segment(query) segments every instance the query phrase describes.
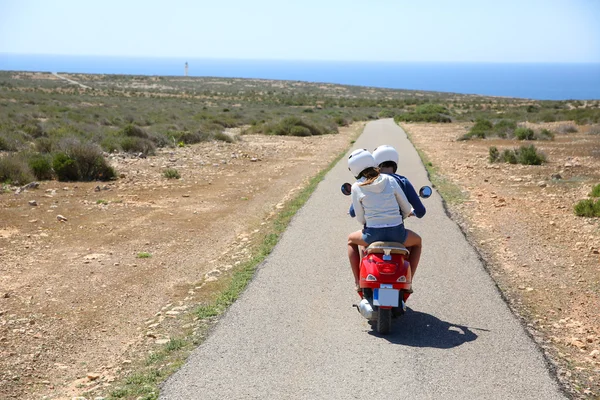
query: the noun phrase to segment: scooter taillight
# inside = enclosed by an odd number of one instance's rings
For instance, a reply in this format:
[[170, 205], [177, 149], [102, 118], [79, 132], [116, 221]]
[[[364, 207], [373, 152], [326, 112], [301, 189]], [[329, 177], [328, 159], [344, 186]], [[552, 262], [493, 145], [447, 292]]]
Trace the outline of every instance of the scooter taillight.
[[398, 268], [398, 264], [396, 263], [384, 262], [377, 262], [376, 265], [378, 270], [380, 274], [391, 275], [395, 274], [396, 273]]

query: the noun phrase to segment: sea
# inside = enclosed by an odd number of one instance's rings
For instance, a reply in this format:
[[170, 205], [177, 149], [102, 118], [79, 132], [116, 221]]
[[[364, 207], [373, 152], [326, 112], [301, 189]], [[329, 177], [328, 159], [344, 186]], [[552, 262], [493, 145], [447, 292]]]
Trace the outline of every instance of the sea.
[[318, 61], [210, 59], [171, 58], [46, 55], [0, 54], [0, 70], [106, 74], [156, 75], [165, 76], [183, 76], [186, 61], [190, 76], [270, 79], [330, 83], [396, 89], [418, 90], [545, 100], [600, 100], [600, 63], [469, 63]]

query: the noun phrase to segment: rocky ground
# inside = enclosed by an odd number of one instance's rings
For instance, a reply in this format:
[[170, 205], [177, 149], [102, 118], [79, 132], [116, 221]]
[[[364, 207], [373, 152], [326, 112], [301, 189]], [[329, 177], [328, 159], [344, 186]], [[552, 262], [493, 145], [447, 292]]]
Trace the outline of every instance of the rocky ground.
[[[588, 197], [592, 187], [600, 182], [600, 135], [587, 134], [584, 127], [577, 133], [557, 135], [554, 141], [540, 141], [532, 142], [547, 155], [549, 162], [542, 166], [530, 166], [488, 163], [488, 148], [496, 145], [499, 149], [519, 147], [523, 142], [504, 140], [456, 140], [468, 131], [469, 124], [403, 124], [414, 144], [422, 150], [441, 176], [461, 189], [458, 195], [450, 199], [449, 211], [481, 254], [491, 273], [514, 310], [521, 316], [531, 334], [545, 351], [551, 363], [556, 366], [559, 378], [577, 398], [600, 398], [600, 220], [575, 216], [573, 208], [577, 202]], [[557, 129], [554, 124], [545, 124], [548, 129]], [[400, 171], [410, 177], [410, 171]]]
[[[108, 159], [122, 177], [112, 182], [68, 183], [53, 181], [41, 182], [38, 188], [5, 190], [0, 196], [0, 398], [36, 399], [44, 397], [56, 399], [104, 392], [150, 350], [169, 341], [169, 324], [197, 303], [203, 292], [203, 285], [238, 265], [250, 256], [253, 240], [276, 211], [318, 171], [328, 165], [360, 133], [362, 126], [358, 124], [335, 135], [305, 138], [244, 135], [235, 143], [215, 142], [158, 151], [156, 157], [140, 158], [125, 154], [111, 154]], [[177, 169], [182, 179], [167, 179], [162, 173], [167, 168]]]

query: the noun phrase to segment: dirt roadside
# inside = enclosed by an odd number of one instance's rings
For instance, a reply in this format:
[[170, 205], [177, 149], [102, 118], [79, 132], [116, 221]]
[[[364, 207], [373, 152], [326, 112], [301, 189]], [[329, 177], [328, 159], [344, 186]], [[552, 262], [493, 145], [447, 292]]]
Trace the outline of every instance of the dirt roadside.
[[[110, 161], [122, 178], [108, 183], [82, 183], [42, 182], [40, 188], [0, 194], [0, 398], [71, 398], [85, 391], [92, 397], [95, 388], [107, 389], [120, 376], [127, 374], [133, 348], [142, 359], [150, 349], [168, 340], [168, 331], [160, 328], [194, 305], [202, 283], [218, 279], [219, 275], [248, 259], [254, 236], [273, 214], [318, 171], [325, 167], [361, 133], [364, 124], [341, 129], [339, 134], [316, 137], [291, 137], [244, 135], [235, 143], [215, 142], [159, 151], [155, 157], [137, 158], [121, 154], [110, 155]], [[181, 175], [181, 179], [167, 179], [162, 174], [165, 168], [175, 168]]]
[[[469, 239], [479, 250], [490, 272], [512, 307], [522, 318], [531, 334], [556, 366], [559, 378], [577, 398], [600, 398], [600, 220], [574, 216], [573, 207], [577, 202], [588, 197], [592, 187], [600, 182], [600, 136], [588, 134], [584, 131], [566, 135], [557, 135], [554, 141], [535, 141], [535, 146], [546, 154], [549, 162], [542, 166], [530, 166], [488, 163], [488, 148], [495, 145], [500, 150], [517, 147], [525, 143], [511, 140], [482, 140], [456, 141], [470, 129], [470, 124], [454, 123], [450, 124], [402, 124], [417, 148], [421, 149], [442, 177], [460, 188], [460, 194], [449, 201], [448, 207], [453, 219], [458, 222]], [[552, 124], [543, 124], [545, 128], [556, 129]], [[401, 171], [409, 177], [411, 171]]]

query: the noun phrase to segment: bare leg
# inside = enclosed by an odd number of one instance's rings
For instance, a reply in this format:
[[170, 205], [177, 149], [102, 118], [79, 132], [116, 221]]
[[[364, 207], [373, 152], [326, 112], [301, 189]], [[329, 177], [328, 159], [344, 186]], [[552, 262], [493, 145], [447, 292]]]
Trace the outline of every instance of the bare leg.
[[404, 243], [405, 247], [410, 248], [409, 262], [411, 267], [411, 273], [413, 280], [420, 260], [422, 245], [422, 241], [420, 236], [414, 232], [407, 229], [407, 237]]
[[362, 240], [362, 231], [359, 230], [350, 234], [348, 238], [348, 255], [356, 286], [358, 287], [359, 283], [360, 254], [358, 246], [367, 246], [367, 243]]

